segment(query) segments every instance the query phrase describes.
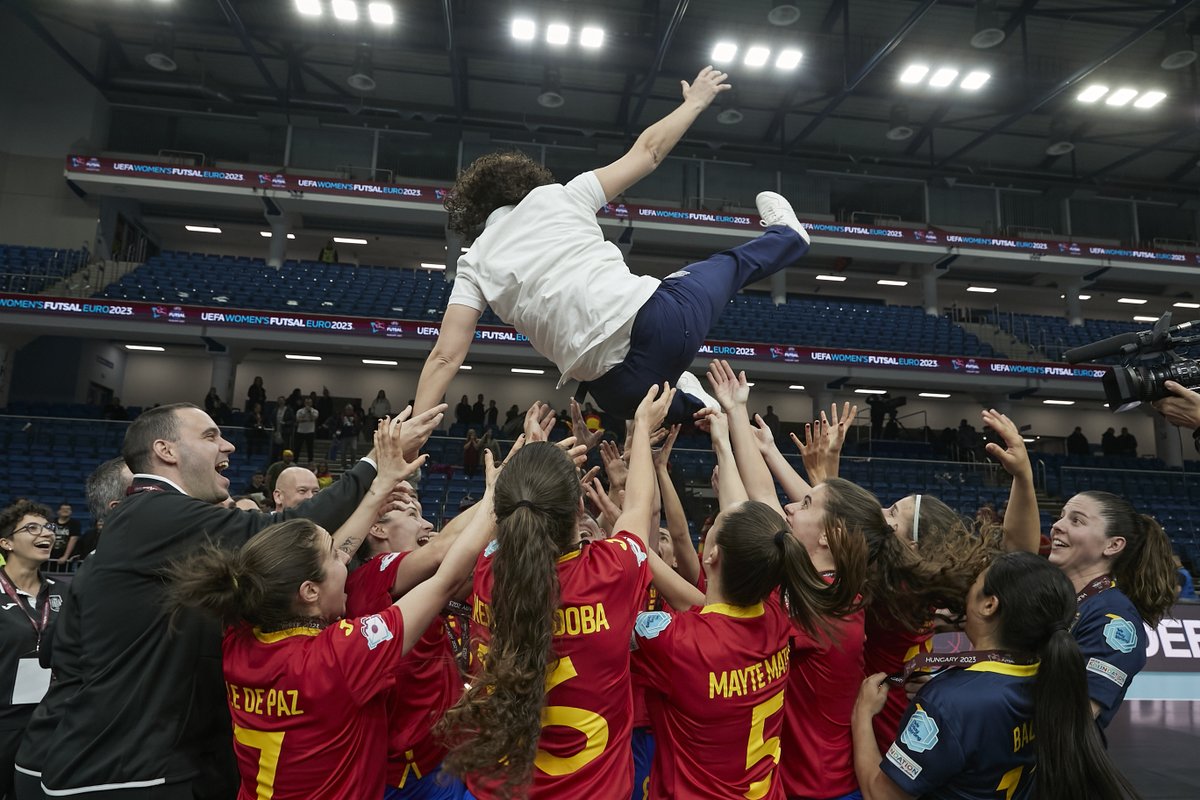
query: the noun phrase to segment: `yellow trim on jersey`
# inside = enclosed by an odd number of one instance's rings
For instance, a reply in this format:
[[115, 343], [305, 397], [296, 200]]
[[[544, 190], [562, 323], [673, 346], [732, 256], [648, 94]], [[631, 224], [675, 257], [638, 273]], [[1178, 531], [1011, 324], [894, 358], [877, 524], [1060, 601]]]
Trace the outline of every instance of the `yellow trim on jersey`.
[[556, 563], [563, 563], [577, 557], [581, 554], [582, 550], [576, 549], [558, 558]]
[[253, 629], [253, 634], [260, 642], [269, 644], [274, 643], [293, 636], [316, 636], [322, 633], [320, 629], [305, 627], [300, 627], [285, 629], [269, 633], [265, 633], [257, 627]]
[[1031, 677], [1037, 674], [1040, 662], [1027, 665], [1008, 664], [994, 661], [983, 661], [966, 668], [967, 671], [989, 672], [1019, 677]]
[[700, 612], [702, 614], [715, 613], [735, 618], [753, 618], [765, 615], [764, 603], [760, 602], [752, 606], [737, 606], [723, 603], [711, 604], [704, 606]]

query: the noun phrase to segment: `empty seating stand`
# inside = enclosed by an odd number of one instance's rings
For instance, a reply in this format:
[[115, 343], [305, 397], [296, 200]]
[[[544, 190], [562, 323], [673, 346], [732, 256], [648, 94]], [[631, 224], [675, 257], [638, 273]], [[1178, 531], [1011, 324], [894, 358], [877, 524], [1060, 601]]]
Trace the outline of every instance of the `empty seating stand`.
[[40, 293], [86, 264], [88, 255], [86, 251], [0, 244], [0, 291], [16, 293]]

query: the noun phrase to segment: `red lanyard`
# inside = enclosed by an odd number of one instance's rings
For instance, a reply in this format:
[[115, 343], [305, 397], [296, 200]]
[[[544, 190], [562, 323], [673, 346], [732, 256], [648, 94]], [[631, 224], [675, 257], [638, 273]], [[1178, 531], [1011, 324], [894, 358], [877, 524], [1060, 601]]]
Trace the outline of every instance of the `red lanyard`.
[[[40, 650], [40, 638], [48, 622], [51, 609], [48, 595], [41, 598], [42, 605], [40, 622], [34, 615], [30, 613], [26, 602], [21, 599], [16, 587], [8, 577], [4, 569], [0, 567], [0, 588], [24, 612], [35, 632], [36, 640], [35, 650]], [[44, 592], [39, 590], [39, 596]]]
[[965, 668], [984, 662], [995, 662], [1013, 665], [1030, 665], [1038, 662], [1036, 656], [997, 650], [969, 651], [958, 653], [928, 653], [919, 655], [908, 662], [902, 672], [889, 675], [887, 681], [897, 685], [904, 685], [914, 672], [936, 673], [946, 669]]
[[1081, 591], [1077, 594], [1077, 609], [1071, 624], [1070, 629], [1073, 633], [1074, 628], [1080, 619], [1081, 611], [1079, 610], [1084, 602], [1091, 597], [1098, 595], [1116, 586], [1115, 581], [1108, 575], [1102, 575], [1091, 582]]

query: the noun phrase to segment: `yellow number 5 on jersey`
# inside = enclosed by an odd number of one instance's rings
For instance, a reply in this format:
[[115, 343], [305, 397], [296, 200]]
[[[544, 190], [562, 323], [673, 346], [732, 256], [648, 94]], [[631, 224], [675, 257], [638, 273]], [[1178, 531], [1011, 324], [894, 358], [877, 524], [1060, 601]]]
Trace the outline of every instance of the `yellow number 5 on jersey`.
[[[583, 734], [587, 738], [583, 748], [573, 756], [565, 757], [555, 756], [539, 748], [535, 759], [535, 767], [550, 775], [561, 776], [575, 772], [601, 755], [608, 743], [609, 731], [607, 721], [597, 713], [583, 709], [565, 706], [545, 706], [542, 712], [542, 727], [559, 726], [571, 728]], [[578, 676], [570, 657], [562, 657], [546, 681], [546, 692], [571, 679]]]
[[765, 725], [767, 719], [782, 710], [784, 699], [784, 690], [779, 692], [756, 706], [752, 710], [751, 727], [747, 744], [746, 767], [748, 771], [765, 758], [771, 758], [774, 764], [765, 778], [751, 784], [745, 796], [749, 800], [757, 800], [765, 796], [769, 791], [780, 754], [780, 740], [777, 736], [764, 739]]
[[1005, 773], [995, 791], [1005, 793], [1005, 800], [1013, 800], [1015, 794], [1020, 784], [1024, 768], [1023, 765], [1014, 768]]

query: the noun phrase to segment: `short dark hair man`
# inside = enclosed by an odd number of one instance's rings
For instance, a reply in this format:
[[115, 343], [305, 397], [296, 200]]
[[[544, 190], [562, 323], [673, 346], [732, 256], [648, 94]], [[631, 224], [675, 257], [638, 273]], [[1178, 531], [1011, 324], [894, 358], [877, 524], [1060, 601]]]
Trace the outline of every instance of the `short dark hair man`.
[[[254, 513], [215, 505], [228, 498], [229, 481], [222, 475], [234, 450], [210, 416], [192, 404], [174, 404], [144, 412], [127, 431], [122, 455], [134, 474], [130, 494], [108, 517], [102, 546], [86, 563], [86, 582], [70, 593], [63, 609], [82, 623], [55, 633], [55, 670], [74, 677], [63, 685], [53, 683], [44, 704], [62, 703], [58, 693], [71, 694], [71, 713], [63, 715], [52, 732], [53, 748], [26, 737], [16, 763], [28, 749], [43, 752], [40, 781], [49, 794], [80, 794], [99, 800], [108, 796], [159, 798], [228, 798], [236, 793], [237, 775], [221, 668], [221, 631], [216, 621], [196, 612], [166, 619], [162, 568], [209, 541], [223, 547], [238, 547], [260, 529], [286, 518], [305, 517], [333, 531], [353, 513], [376, 474], [374, 462], [364, 458], [331, 487], [295, 509], [276, 514]], [[81, 669], [84, 663], [104, 668]]]

